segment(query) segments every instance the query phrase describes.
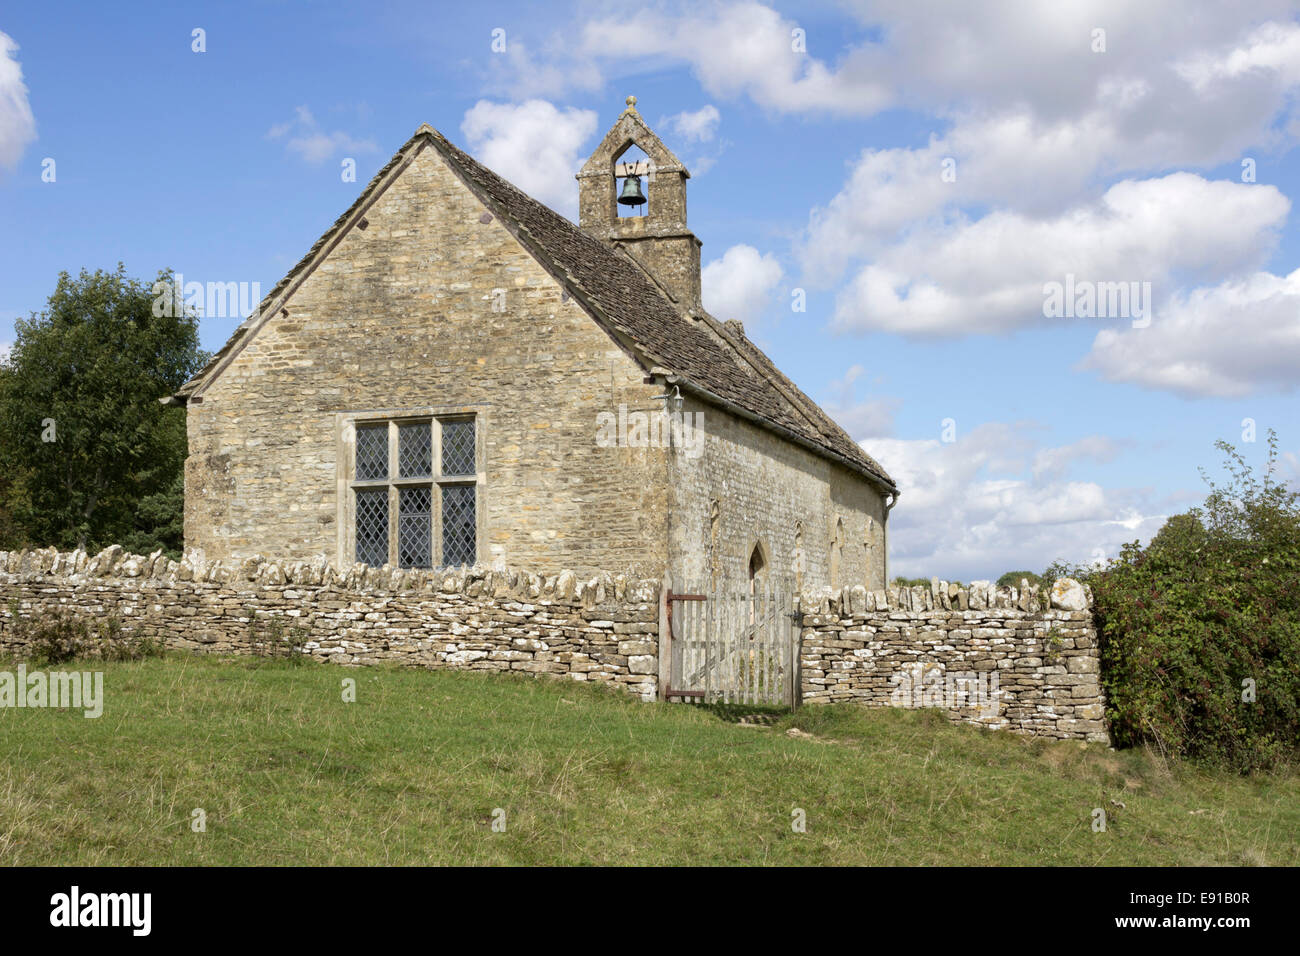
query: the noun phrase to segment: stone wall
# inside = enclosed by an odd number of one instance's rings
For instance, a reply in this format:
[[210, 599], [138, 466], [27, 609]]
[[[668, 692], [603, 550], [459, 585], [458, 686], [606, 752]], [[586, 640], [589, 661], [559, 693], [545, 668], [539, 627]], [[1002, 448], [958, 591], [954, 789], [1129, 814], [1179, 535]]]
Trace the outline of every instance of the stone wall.
[[659, 583], [604, 573], [585, 580], [570, 570], [544, 576], [513, 570], [406, 571], [356, 567], [341, 574], [325, 561], [278, 563], [255, 557], [235, 564], [209, 563], [194, 554], [177, 563], [158, 553], [148, 557], [129, 555], [116, 545], [94, 556], [50, 550], [0, 553], [0, 653], [20, 652], [11, 618], [11, 601], [22, 617], [61, 606], [89, 616], [118, 616], [128, 633], [157, 640], [172, 648], [243, 654], [266, 646], [278, 619], [282, 638], [299, 629], [311, 657], [350, 665], [389, 661], [407, 665], [547, 674], [619, 686], [649, 701], [657, 696]]
[[857, 585], [878, 589], [885, 586], [884, 502], [879, 492], [864, 478], [769, 431], [690, 397], [683, 402], [687, 416], [701, 415], [703, 453], [695, 458], [678, 454], [671, 462], [672, 497], [669, 512], [670, 565], [675, 579], [706, 587], [725, 581], [747, 581], [751, 552], [758, 545], [768, 563], [767, 573], [802, 587], [840, 589]]
[[934, 580], [930, 586], [869, 591], [857, 586], [833, 597], [803, 598], [801, 687], [803, 703], [855, 702], [875, 706], [938, 706], [953, 720], [1041, 736], [1106, 741], [1097, 639], [1086, 589], [1070, 579], [1060, 579], [1046, 595], [1023, 583], [1021, 588], [994, 588], [980, 581], [965, 589]]
[[[114, 546], [94, 555], [53, 550], [0, 552], [0, 653], [22, 653], [12, 620], [59, 607], [94, 617], [116, 616], [129, 634], [155, 639], [172, 648], [223, 653], [264, 652], [273, 635], [298, 637], [309, 656], [346, 665], [390, 661], [407, 665], [546, 674], [619, 686], [647, 701], [656, 699], [659, 682], [660, 581], [625, 574], [581, 576], [571, 571], [542, 575], [511, 569], [398, 570], [357, 565], [341, 572], [325, 561], [274, 562], [257, 555], [238, 562], [209, 562], [193, 551], [178, 563], [160, 554], [133, 556]], [[1096, 635], [1085, 587], [1063, 578], [1045, 595], [1030, 587], [997, 589], [980, 582], [961, 589], [936, 580], [930, 587], [807, 591], [800, 597], [801, 695], [804, 704], [850, 702], [871, 706], [940, 707], [954, 720], [1048, 737], [1106, 741]]]

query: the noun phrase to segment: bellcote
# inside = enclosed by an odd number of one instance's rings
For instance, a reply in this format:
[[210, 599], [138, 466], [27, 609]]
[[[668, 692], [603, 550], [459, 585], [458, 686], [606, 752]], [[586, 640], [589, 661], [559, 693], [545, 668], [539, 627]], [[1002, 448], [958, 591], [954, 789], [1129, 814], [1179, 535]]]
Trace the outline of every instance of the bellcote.
[[[636, 108], [636, 98], [629, 95], [626, 108], [576, 176], [579, 182], [579, 226], [585, 233], [628, 252], [650, 272], [683, 312], [700, 308], [700, 243], [687, 226], [686, 187], [689, 171], [645, 123]], [[639, 175], [646, 201], [644, 215], [619, 216], [617, 199], [621, 185], [628, 175]], [[641, 167], [619, 161], [634, 146], [645, 154], [646, 164]]]

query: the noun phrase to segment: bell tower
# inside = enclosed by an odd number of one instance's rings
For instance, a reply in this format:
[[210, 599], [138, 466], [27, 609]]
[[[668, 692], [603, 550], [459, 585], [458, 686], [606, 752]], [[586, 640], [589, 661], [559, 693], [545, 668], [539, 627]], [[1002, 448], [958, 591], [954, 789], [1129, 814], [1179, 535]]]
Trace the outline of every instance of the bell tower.
[[[676, 302], [681, 312], [700, 308], [700, 242], [687, 227], [686, 192], [687, 169], [644, 122], [636, 109], [636, 97], [628, 96], [625, 109], [577, 175], [579, 187], [580, 228], [588, 234], [627, 252], [645, 267]], [[648, 157], [640, 163], [619, 161], [634, 145]], [[620, 204], [646, 214], [619, 216]], [[644, 197], [645, 203], [636, 203], [638, 197]]]

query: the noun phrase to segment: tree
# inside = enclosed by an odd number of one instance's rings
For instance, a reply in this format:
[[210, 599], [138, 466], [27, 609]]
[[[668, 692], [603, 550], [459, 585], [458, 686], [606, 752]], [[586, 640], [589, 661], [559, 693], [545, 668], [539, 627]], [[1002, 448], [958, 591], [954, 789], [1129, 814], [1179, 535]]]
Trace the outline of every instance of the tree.
[[1192, 551], [1206, 542], [1206, 531], [1195, 511], [1171, 516], [1152, 538], [1148, 546], [1149, 551], [1165, 551], [1174, 553]]
[[[129, 539], [140, 549], [149, 544], [174, 552], [180, 548], [179, 515], [159, 512], [176, 511], [186, 449], [184, 412], [159, 403], [189, 379], [208, 358], [198, 347], [197, 318], [192, 311], [155, 308], [154, 288], [128, 277], [121, 263], [115, 271], [82, 271], [77, 278], [61, 272], [46, 310], [16, 323], [17, 338], [7, 363], [0, 365], [0, 465], [10, 486], [0, 486], [0, 511], [8, 512], [14, 542], [92, 549]], [[172, 274], [164, 271], [156, 280], [171, 289]]]

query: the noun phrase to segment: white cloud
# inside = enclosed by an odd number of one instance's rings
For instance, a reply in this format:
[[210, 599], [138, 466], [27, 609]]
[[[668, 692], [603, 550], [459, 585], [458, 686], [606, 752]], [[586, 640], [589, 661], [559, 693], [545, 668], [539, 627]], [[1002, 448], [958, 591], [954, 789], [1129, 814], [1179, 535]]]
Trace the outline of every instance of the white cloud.
[[1081, 366], [1096, 371], [1109, 381], [1130, 383], [1191, 396], [1239, 397], [1267, 389], [1290, 391], [1300, 384], [1300, 268], [1284, 277], [1264, 272], [1180, 294], [1154, 316], [1149, 328], [1101, 329]]
[[1198, 52], [1176, 65], [1177, 72], [1198, 91], [1204, 91], [1216, 81], [1237, 78], [1250, 73], [1272, 76], [1282, 87], [1300, 83], [1300, 24], [1292, 23], [1281, 24], [1270, 22], [1262, 25], [1247, 36], [1239, 46], [1214, 52]]
[[[939, 127], [924, 147], [863, 150], [841, 192], [811, 215], [802, 262], [810, 282], [831, 283], [853, 259], [868, 260], [920, 221], [951, 218], [956, 210], [990, 206], [1048, 217], [1096, 198], [1098, 183], [1120, 175], [1148, 174], [1186, 166], [1205, 168], [1242, 158], [1248, 149], [1280, 150], [1300, 140], [1300, 23], [1292, 22], [1294, 2], [1260, 2], [1245, 11], [1215, 4], [1197, 4], [1192, 16], [1171, 0], [1135, 4], [1029, 5], [1014, 1], [944, 7], [926, 17], [927, 2], [858, 2], [860, 20], [882, 30], [880, 42], [860, 45], [845, 57], [840, 73], [854, 67], [897, 77], [895, 104], [933, 114]], [[1106, 53], [1091, 51], [1091, 30], [1104, 22], [1107, 33]], [[954, 162], [955, 179], [942, 177], [944, 160]]]
[[13, 342], [0, 342], [0, 364], [2, 364], [8, 360], [12, 350]]
[[[552, 95], [566, 88], [599, 89], [606, 65], [623, 72], [638, 61], [652, 68], [684, 62], [713, 96], [749, 98], [766, 109], [865, 116], [893, 107], [920, 109], [951, 117], [1025, 110], [1036, 124], [1053, 125], [1105, 109], [1112, 110], [1117, 143], [1138, 142], [1155, 155], [1174, 143], [1223, 157], [1269, 133], [1272, 116], [1291, 107], [1289, 96], [1297, 77], [1295, 3], [1290, 0], [1254, 0], [1247, 9], [1210, 0], [1190, 4], [1185, 0], [1103, 0], [1086, 4], [1026, 4], [1021, 0], [991, 0], [977, 4], [954, 4], [947, 0], [862, 0], [847, 4], [860, 21], [863, 38], [845, 45], [837, 32], [787, 17], [755, 0], [709, 4], [664, 4], [629, 15], [621, 9], [586, 23], [575, 44], [572, 31], [556, 32], [538, 57], [512, 39], [505, 55], [493, 58], [494, 68], [513, 71], [516, 85]], [[1093, 52], [1093, 29], [1106, 29], [1106, 51]]]
[[342, 131], [327, 132], [322, 130], [308, 106], [297, 106], [292, 120], [272, 127], [267, 134], [270, 139], [286, 139], [286, 149], [297, 154], [306, 162], [316, 165], [323, 163], [335, 156], [377, 151], [377, 146], [372, 140], [355, 138]]
[[865, 149], [853, 164], [846, 184], [824, 207], [813, 209], [801, 258], [810, 280], [819, 284], [835, 280], [850, 261], [870, 258], [897, 241], [900, 236], [935, 218], [942, 221], [946, 210], [990, 204], [1037, 216], [1057, 214], [1084, 200], [1117, 137], [1103, 110], [1077, 120], [1043, 124], [1024, 110], [958, 121], [944, 137], [933, 136], [926, 148]]
[[1261, 264], [1272, 250], [1291, 204], [1275, 187], [1206, 180], [1191, 173], [1175, 173], [1159, 179], [1117, 182], [1095, 203], [1074, 208], [1044, 220], [1001, 210], [971, 222], [960, 216], [919, 227], [858, 272], [838, 300], [834, 321], [841, 331], [882, 330], [920, 336], [1003, 332], [1030, 325], [1085, 320], [1044, 318], [1044, 283], [1065, 281], [1067, 274], [1088, 282], [1150, 282], [1156, 302], [1169, 298], [1168, 284], [1178, 275], [1197, 275], [1212, 281]]
[[719, 96], [747, 95], [761, 105], [783, 111], [811, 109], [850, 115], [870, 114], [889, 104], [890, 77], [858, 76], [854, 70], [835, 71], [822, 60], [798, 49], [793, 31], [799, 28], [798, 23], [757, 2], [718, 3], [703, 11], [680, 15], [643, 10], [630, 17], [623, 13], [586, 24], [575, 59], [587, 69], [599, 60], [623, 62], [639, 59], [686, 61], [707, 91]]
[[784, 271], [772, 253], [762, 255], [752, 246], [741, 244], [729, 248], [720, 259], [714, 260], [705, 265], [701, 274], [703, 303], [708, 310], [721, 319], [735, 318], [745, 322], [757, 319], [772, 301], [774, 290]]
[[596, 130], [598, 117], [594, 111], [571, 108], [560, 110], [547, 100], [533, 99], [516, 105], [481, 100], [466, 112], [461, 128], [467, 138], [469, 150], [477, 159], [527, 193], [573, 219], [577, 208], [577, 185], [575, 176], [584, 157], [581, 148]]
[[1120, 444], [1106, 436], [1094, 435], [1086, 437], [1068, 445], [1042, 449], [1034, 455], [1031, 467], [1032, 476], [1036, 480], [1060, 478], [1073, 462], [1085, 460], [1105, 463], [1114, 459], [1120, 452]]
[[713, 139], [722, 116], [718, 109], [711, 104], [694, 111], [685, 111], [666, 118], [660, 121], [659, 126], [687, 142], [705, 142]]
[[1085, 563], [1116, 555], [1124, 542], [1151, 536], [1165, 521], [1143, 490], [1104, 487], [1096, 482], [1071, 480], [1064, 475], [1064, 462], [1083, 459], [1108, 460], [1114, 453], [1114, 442], [1096, 435], [1064, 447], [1042, 447], [1029, 436], [1026, 424], [987, 423], [959, 436], [957, 441], [881, 439], [864, 442], [862, 447], [880, 462], [899, 484], [902, 494], [889, 519], [890, 575], [953, 577], [964, 581], [995, 578], [1005, 571], [1023, 569], [1038, 571], [1057, 560]]
[[485, 89], [516, 100], [562, 95], [576, 89], [591, 92], [601, 89], [605, 79], [596, 63], [576, 49], [570, 33], [558, 33], [541, 46], [541, 55], [534, 54], [532, 45], [519, 39], [507, 30], [505, 50], [488, 58], [488, 76]]
[[28, 144], [36, 139], [35, 120], [29, 103], [28, 90], [23, 80], [22, 70], [16, 54], [19, 47], [11, 37], [0, 31], [0, 166], [10, 169], [15, 167]]

